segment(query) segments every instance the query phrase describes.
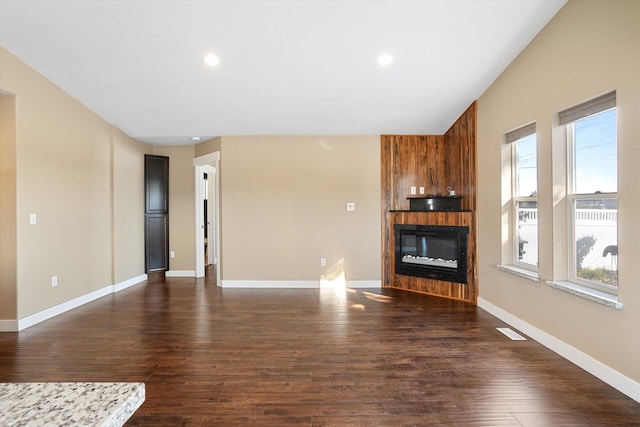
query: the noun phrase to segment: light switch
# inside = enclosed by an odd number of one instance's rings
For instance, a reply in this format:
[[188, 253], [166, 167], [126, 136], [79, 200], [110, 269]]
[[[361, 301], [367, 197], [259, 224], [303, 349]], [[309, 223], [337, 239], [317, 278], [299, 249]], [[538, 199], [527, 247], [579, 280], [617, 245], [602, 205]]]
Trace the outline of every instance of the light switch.
[[425, 188], [423, 187], [419, 187], [419, 193], [420, 195], [424, 195], [425, 193]]
[[416, 195], [416, 186], [411, 186], [410, 189], [410, 194], [412, 195]]
[[30, 224], [32, 225], [37, 224], [37, 217], [36, 213], [30, 213], [29, 218]]
[[346, 210], [349, 211], [355, 211], [356, 209], [356, 204], [354, 202], [350, 202], [346, 204]]

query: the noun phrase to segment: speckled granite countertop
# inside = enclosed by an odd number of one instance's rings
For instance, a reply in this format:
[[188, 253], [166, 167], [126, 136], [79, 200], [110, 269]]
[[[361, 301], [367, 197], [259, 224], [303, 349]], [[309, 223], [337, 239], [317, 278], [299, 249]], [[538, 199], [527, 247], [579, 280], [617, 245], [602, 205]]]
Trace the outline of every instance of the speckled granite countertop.
[[33, 426], [98, 426], [103, 427], [122, 426], [135, 411], [141, 406], [145, 399], [145, 383], [0, 383], [0, 427]]

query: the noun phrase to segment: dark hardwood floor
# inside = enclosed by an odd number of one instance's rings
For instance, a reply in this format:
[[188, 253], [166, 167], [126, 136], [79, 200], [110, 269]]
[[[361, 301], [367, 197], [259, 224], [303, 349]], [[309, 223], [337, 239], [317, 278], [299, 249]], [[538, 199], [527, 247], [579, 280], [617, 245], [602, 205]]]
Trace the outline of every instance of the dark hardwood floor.
[[41, 381], [133, 381], [146, 383], [146, 401], [126, 425], [135, 426], [290, 426], [640, 426], [640, 405], [532, 340], [512, 342], [494, 328], [508, 326], [471, 304], [393, 290], [270, 290], [222, 289], [205, 280], [181, 279], [158, 279], [97, 300], [18, 333], [0, 333], [0, 382]]

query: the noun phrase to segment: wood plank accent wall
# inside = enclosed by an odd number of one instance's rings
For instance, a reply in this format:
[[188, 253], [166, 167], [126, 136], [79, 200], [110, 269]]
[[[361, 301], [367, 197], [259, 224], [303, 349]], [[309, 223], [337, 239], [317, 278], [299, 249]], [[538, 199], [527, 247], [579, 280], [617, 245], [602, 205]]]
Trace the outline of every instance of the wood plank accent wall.
[[[474, 102], [444, 135], [381, 135], [381, 155], [382, 265], [382, 286], [402, 289], [473, 302], [477, 301], [476, 208], [477, 169], [476, 160], [476, 102]], [[394, 274], [394, 240], [393, 227], [395, 223], [439, 225], [463, 225], [469, 227], [468, 257], [468, 285]], [[408, 212], [409, 204], [410, 186], [425, 187], [425, 194], [446, 195], [448, 187], [452, 187], [462, 198], [462, 209], [468, 212]]]
[[[440, 161], [444, 157], [444, 136], [383, 135], [381, 139], [382, 149], [382, 177], [383, 211], [409, 209], [409, 202], [407, 198], [410, 194], [410, 186], [424, 187], [427, 194], [443, 194], [447, 187], [441, 188], [445, 173], [445, 165]], [[434, 152], [427, 155], [428, 148]]]
[[444, 135], [445, 144], [448, 148], [446, 161], [447, 177], [451, 184], [452, 188], [456, 189], [458, 195], [463, 196], [463, 203], [462, 208], [467, 210], [476, 211], [477, 172], [476, 151], [476, 112], [477, 104], [475, 101], [452, 126]]

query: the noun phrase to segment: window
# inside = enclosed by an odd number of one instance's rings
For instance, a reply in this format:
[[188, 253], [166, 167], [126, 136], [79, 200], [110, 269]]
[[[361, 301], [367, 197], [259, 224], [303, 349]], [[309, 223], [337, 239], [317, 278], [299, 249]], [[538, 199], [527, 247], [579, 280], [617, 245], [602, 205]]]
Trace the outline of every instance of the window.
[[[617, 256], [618, 252], [617, 241], [617, 113], [615, 106], [615, 91], [559, 114], [561, 124], [567, 124], [568, 159], [567, 176], [568, 189], [567, 193], [569, 244], [569, 275], [571, 280], [596, 289], [616, 293], [618, 284]], [[583, 112], [579, 116], [563, 122], [563, 113], [581, 108]]]
[[512, 145], [512, 194], [511, 194], [513, 218], [511, 226], [513, 233], [513, 264], [536, 271], [538, 264], [538, 247], [537, 164], [536, 145], [535, 122], [508, 133], [505, 140]]

